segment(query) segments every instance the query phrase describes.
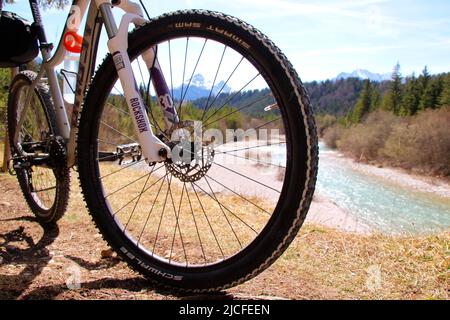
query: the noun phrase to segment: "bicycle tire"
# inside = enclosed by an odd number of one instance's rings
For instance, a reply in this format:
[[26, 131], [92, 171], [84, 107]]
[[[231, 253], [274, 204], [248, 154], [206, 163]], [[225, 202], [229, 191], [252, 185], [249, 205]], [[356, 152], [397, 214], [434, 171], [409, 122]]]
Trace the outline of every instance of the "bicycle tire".
[[[70, 169], [65, 167], [57, 170], [53, 170], [56, 182], [54, 198], [52, 206], [48, 208], [43, 208], [35, 194], [32, 190], [32, 169], [19, 169], [15, 170], [19, 184], [25, 199], [30, 209], [35, 216], [38, 222], [44, 225], [56, 223], [64, 214], [68, 205], [70, 190]], [[10, 86], [10, 90], [8, 100], [7, 121], [8, 119], [8, 135], [10, 140], [11, 154], [15, 155], [15, 149], [13, 139], [17, 124], [18, 112], [18, 99], [20, 95], [20, 90], [26, 86], [30, 86], [36, 77], [36, 73], [27, 70], [19, 73], [13, 80]], [[35, 88], [35, 95], [36, 95], [45, 115], [45, 120], [52, 135], [57, 135], [56, 116], [49, 91], [47, 86], [40, 84]]]
[[[168, 265], [152, 257], [127, 237], [117, 226], [102, 193], [96, 158], [97, 133], [101, 114], [101, 107], [105, 102], [106, 94], [112, 87], [111, 79], [118, 78], [112, 56], [108, 55], [98, 69], [87, 94], [79, 123], [78, 144], [78, 162], [80, 186], [89, 211], [96, 225], [105, 239], [118, 254], [133, 268], [153, 282], [173, 290], [188, 292], [198, 292], [217, 291], [237, 285], [254, 277], [272, 264], [284, 251], [295, 237], [304, 221], [312, 199], [316, 180], [318, 160], [318, 144], [313, 114], [308, 96], [296, 72], [290, 62], [270, 40], [255, 28], [238, 19], [221, 13], [201, 10], [187, 10], [163, 15], [138, 28], [129, 35], [129, 54], [131, 59], [144, 49], [165, 39], [179, 35], [202, 36], [225, 42], [234, 49], [250, 56], [263, 68], [270, 71], [273, 82], [286, 106], [287, 118], [292, 144], [291, 155], [296, 164], [287, 170], [288, 181], [280, 208], [259, 236], [239, 254], [216, 265], [203, 268], [186, 268]], [[235, 36], [239, 41], [231, 39], [226, 35], [208, 30], [205, 26], [214, 26]], [[174, 28], [175, 23], [180, 27]]]

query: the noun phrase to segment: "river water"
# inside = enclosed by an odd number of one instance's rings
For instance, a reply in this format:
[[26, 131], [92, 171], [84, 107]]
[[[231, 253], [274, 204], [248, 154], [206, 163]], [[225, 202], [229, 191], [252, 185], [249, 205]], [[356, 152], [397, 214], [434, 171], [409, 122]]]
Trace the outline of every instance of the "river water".
[[[386, 234], [416, 234], [440, 232], [446, 230], [450, 227], [450, 198], [423, 190], [418, 190], [401, 184], [381, 176], [374, 175], [362, 170], [358, 170], [357, 166], [344, 159], [339, 159], [339, 155], [336, 151], [330, 150], [320, 143], [320, 154], [319, 169], [316, 192], [322, 196], [326, 197], [342, 208], [348, 211], [349, 215], [372, 230]], [[274, 160], [280, 162], [284, 155], [284, 147], [277, 147], [273, 150]]]

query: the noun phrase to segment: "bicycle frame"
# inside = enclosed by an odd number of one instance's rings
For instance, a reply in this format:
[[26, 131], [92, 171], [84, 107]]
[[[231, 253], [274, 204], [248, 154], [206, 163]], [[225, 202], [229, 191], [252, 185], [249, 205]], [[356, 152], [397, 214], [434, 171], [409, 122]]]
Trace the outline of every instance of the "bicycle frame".
[[[171, 156], [171, 149], [154, 135], [148, 118], [143, 100], [139, 92], [127, 51], [128, 45], [128, 27], [130, 23], [141, 25], [148, 21], [143, 18], [142, 9], [139, 5], [127, 0], [113, 0], [112, 5], [110, 0], [73, 0], [72, 7], [66, 20], [66, 24], [58, 46], [53, 56], [51, 55], [52, 45], [47, 43], [38, 5], [37, 0], [29, 0], [34, 20], [37, 27], [40, 46], [43, 59], [42, 65], [27, 97], [19, 122], [18, 129], [22, 125], [27, 107], [30, 103], [34, 88], [42, 79], [44, 72], [46, 73], [56, 114], [58, 134], [66, 140], [68, 157], [67, 166], [71, 167], [76, 164], [76, 147], [77, 125], [81, 108], [89, 82], [94, 72], [96, 55], [100, 38], [101, 27], [104, 23], [108, 36], [108, 47], [113, 59], [123, 90], [141, 148], [144, 157], [148, 163], [160, 162]], [[64, 61], [65, 49], [63, 43], [64, 35], [69, 31], [76, 32], [87, 11], [87, 17], [85, 26], [78, 70], [74, 104], [70, 116], [67, 112], [68, 108], [65, 104], [55, 68]], [[158, 97], [158, 104], [162, 108], [166, 123], [166, 127], [176, 125], [179, 121], [168, 87], [163, 76], [156, 55], [157, 47], [148, 50], [141, 55], [149, 71], [152, 75], [152, 82]], [[111, 10], [113, 6], [121, 8], [125, 12], [118, 28], [116, 24]], [[19, 133], [17, 129], [14, 140], [17, 146]]]

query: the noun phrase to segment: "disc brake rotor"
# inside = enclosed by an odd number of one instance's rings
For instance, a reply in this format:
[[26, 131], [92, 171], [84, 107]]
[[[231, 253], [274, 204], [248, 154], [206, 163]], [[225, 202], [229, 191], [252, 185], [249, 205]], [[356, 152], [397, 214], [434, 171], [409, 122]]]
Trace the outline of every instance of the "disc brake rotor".
[[170, 173], [183, 182], [194, 182], [199, 180], [206, 175], [211, 166], [214, 159], [214, 150], [212, 146], [205, 146], [200, 143], [197, 143], [185, 141], [177, 144], [172, 148], [172, 159], [165, 162], [165, 166]]

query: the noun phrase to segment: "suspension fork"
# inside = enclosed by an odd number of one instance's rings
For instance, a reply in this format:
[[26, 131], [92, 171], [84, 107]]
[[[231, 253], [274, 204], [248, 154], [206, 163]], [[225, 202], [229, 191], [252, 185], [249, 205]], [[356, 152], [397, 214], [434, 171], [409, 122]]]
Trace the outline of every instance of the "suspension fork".
[[141, 54], [143, 59], [151, 76], [152, 81], [157, 97], [158, 104], [163, 112], [166, 128], [170, 130], [176, 127], [180, 121], [176, 111], [172, 97], [165, 79], [160, 66], [159, 62], [157, 58], [157, 45]]
[[[130, 23], [141, 25], [146, 22], [136, 5], [129, 1], [122, 1], [117, 5], [127, 12], [122, 18], [118, 29], [111, 11], [111, 3], [107, 0], [96, 0], [96, 3], [101, 13], [108, 36], [108, 47], [113, 59], [127, 103], [129, 111], [132, 116], [135, 129], [144, 157], [148, 163], [159, 162], [163, 161], [171, 157], [171, 149], [157, 137], [153, 134], [152, 127], [148, 118], [145, 105], [139, 91], [127, 51], [128, 45], [128, 27]], [[155, 49], [148, 49], [154, 53], [146, 54], [147, 58], [146, 64], [150, 71], [156, 64]], [[172, 103], [172, 110], [166, 106], [163, 110], [165, 115], [172, 114], [171, 120], [178, 119]], [[165, 87], [168, 95], [168, 89], [162, 77], [163, 85], [158, 84], [157, 86]], [[166, 122], [171, 122], [167, 119]]]
[[[143, 52], [142, 57], [151, 76], [153, 86], [157, 95], [157, 102], [163, 113], [166, 129], [170, 130], [176, 127], [180, 121], [170, 92], [157, 57], [158, 48], [155, 46]], [[112, 0], [112, 5], [120, 8], [126, 12], [138, 15], [138, 16], [143, 17], [143, 12], [141, 6], [129, 0]]]

